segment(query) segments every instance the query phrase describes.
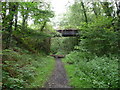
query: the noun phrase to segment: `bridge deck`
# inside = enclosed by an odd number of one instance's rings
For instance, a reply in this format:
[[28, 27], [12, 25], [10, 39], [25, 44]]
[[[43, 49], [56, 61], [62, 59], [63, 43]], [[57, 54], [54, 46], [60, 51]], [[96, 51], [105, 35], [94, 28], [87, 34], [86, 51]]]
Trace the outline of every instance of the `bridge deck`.
[[62, 34], [62, 36], [67, 37], [74, 36], [78, 36], [78, 30], [74, 30], [71, 29], [67, 30], [55, 30], [58, 32]]

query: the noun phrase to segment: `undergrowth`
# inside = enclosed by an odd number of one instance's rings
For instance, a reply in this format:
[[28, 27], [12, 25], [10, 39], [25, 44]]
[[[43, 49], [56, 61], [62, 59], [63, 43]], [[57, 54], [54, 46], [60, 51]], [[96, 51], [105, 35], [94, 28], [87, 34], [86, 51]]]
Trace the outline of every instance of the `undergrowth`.
[[4, 50], [3, 53], [3, 73], [2, 71], [3, 75], [2, 74], [3, 78], [3, 89], [4, 89], [8, 88], [6, 89], [16, 88], [14, 89], [21, 88], [33, 88], [42, 87], [48, 78], [45, 77], [49, 77], [54, 66], [54, 62], [53, 58], [45, 55], [46, 54], [40, 53], [34, 54], [27, 51], [28, 50], [19, 49], [21, 48], [17, 48], [14, 50]]
[[66, 56], [67, 57], [63, 59], [64, 64], [65, 62], [65, 67], [69, 78], [69, 82], [70, 86], [77, 88], [118, 88], [119, 80], [119, 76], [120, 78], [119, 73], [118, 63], [118, 59], [115, 55], [114, 57], [113, 55], [108, 57], [106, 56], [99, 57], [94, 55], [94, 57], [88, 60], [88, 58], [85, 58], [89, 56], [89, 53], [87, 56], [84, 54], [77, 52], [72, 52], [72, 53]]

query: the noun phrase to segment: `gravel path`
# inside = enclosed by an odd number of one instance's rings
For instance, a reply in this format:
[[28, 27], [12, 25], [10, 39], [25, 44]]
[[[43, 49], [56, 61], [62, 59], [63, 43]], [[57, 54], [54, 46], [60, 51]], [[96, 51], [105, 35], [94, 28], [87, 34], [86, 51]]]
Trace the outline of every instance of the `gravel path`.
[[63, 63], [62, 63], [60, 58], [56, 58], [56, 64], [55, 69], [52, 75], [48, 81], [45, 85], [46, 88], [70, 88], [68, 85], [68, 79], [67, 81], [66, 71], [65, 71]]

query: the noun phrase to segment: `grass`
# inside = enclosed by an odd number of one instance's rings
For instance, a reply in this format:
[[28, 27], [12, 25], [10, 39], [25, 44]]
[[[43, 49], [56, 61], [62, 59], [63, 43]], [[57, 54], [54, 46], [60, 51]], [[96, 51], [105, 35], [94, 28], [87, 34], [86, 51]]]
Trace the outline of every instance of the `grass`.
[[75, 65], [73, 64], [69, 64], [65, 63], [65, 62], [64, 60], [65, 66], [65, 67], [69, 80], [69, 86], [73, 87], [74, 88], [90, 88], [90, 84], [89, 84], [85, 82], [84, 83], [84, 79], [81, 83], [80, 81], [80, 78], [75, 75], [76, 70], [75, 69]]
[[36, 71], [38, 74], [34, 79], [33, 81], [32, 79], [32, 83], [31, 81], [32, 85], [31, 83], [30, 88], [39, 87], [44, 87], [45, 82], [48, 80], [54, 68], [55, 63], [55, 59], [54, 61], [52, 57], [46, 57], [48, 58], [43, 58], [46, 60], [41, 63], [43, 64], [42, 67], [37, 68]]
[[72, 76], [74, 76], [74, 66], [72, 65], [67, 64], [66, 63], [65, 68], [67, 72], [66, 72], [68, 76], [69, 80], [69, 84], [71, 87], [73, 82], [71, 82], [76, 80], [72, 80], [76, 78]]
[[43, 53], [36, 53], [32, 54], [26, 51], [24, 51], [20, 49], [19, 48], [19, 52], [17, 48], [17, 51], [9, 50], [4, 51], [3, 56], [4, 54], [3, 71], [3, 79], [2, 77], [3, 81], [3, 87], [6, 88], [35, 88], [40, 87], [40, 88], [44, 86], [44, 84], [48, 79], [52, 72], [54, 68], [55, 62], [54, 58], [46, 55]]

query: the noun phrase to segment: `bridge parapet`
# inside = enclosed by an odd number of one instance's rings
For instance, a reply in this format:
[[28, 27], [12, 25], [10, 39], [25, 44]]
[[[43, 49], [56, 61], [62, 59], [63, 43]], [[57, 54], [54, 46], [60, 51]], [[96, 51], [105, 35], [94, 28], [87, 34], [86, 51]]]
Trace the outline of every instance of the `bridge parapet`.
[[70, 29], [68, 30], [55, 30], [58, 32], [62, 34], [62, 36], [66, 37], [75, 36], [79, 36], [79, 34], [78, 30], [74, 30]]

